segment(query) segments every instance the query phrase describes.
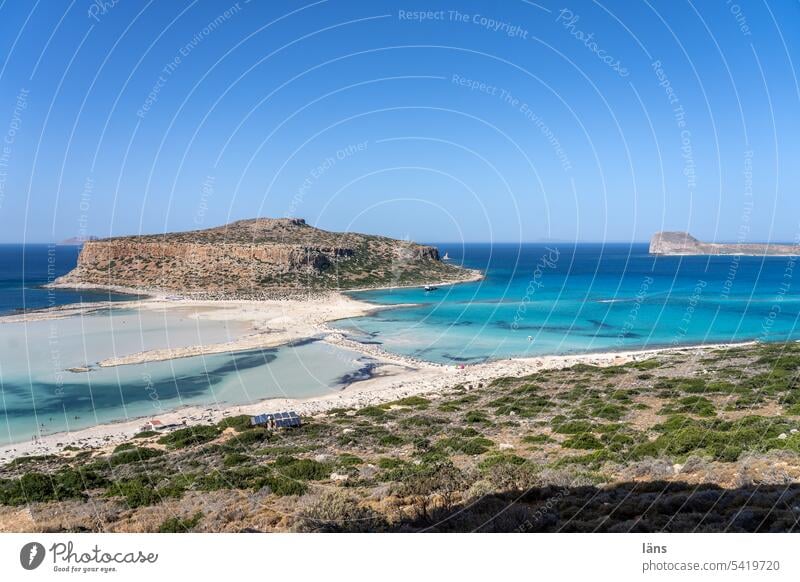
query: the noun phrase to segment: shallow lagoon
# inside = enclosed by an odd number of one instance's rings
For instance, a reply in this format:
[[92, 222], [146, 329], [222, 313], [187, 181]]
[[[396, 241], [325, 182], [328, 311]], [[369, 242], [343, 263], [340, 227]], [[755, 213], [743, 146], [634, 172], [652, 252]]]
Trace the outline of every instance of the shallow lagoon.
[[84, 428], [103, 423], [155, 415], [187, 405], [218, 406], [245, 404], [273, 397], [301, 398], [320, 395], [340, 389], [355, 378], [367, 362], [360, 354], [311, 340], [277, 348], [217, 354], [106, 368], [80, 373], [65, 371], [110, 357], [161, 348], [225, 342], [247, 331], [245, 324], [191, 318], [191, 309], [174, 309], [155, 311], [118, 308], [88, 315], [49, 320], [0, 324], [0, 444], [29, 440], [34, 436]]

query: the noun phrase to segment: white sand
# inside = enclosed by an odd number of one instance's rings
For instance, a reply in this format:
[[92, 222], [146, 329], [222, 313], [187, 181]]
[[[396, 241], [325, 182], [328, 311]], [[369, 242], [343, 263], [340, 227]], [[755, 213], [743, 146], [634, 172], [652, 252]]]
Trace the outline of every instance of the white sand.
[[[362, 316], [383, 308], [355, 300], [340, 294], [333, 294], [322, 298], [303, 300], [229, 301], [196, 301], [183, 299], [171, 301], [176, 307], [192, 307], [194, 317], [211, 320], [250, 323], [250, 333], [223, 343], [151, 350], [102, 360], [97, 365], [104, 367], [141, 363], [193, 356], [279, 346], [326, 332], [324, 324], [333, 320]], [[166, 299], [154, 299], [139, 303], [138, 307], [142, 309], [163, 309]]]
[[[466, 366], [456, 366], [430, 363], [386, 352], [375, 346], [361, 344], [348, 339], [327, 327], [326, 322], [365, 314], [377, 309], [375, 305], [357, 301], [339, 294], [322, 299], [274, 301], [203, 301], [174, 300], [175, 304], [199, 307], [199, 317], [252, 322], [256, 333], [225, 344], [151, 351], [104, 362], [106, 366], [245, 348], [249, 346], [272, 346], [323, 333], [327, 342], [359, 351], [377, 359], [380, 364], [372, 378], [354, 384], [340, 392], [307, 399], [270, 399], [255, 404], [226, 407], [187, 407], [158, 415], [158, 419], [167, 424], [177, 423], [187, 425], [216, 422], [227, 416], [287, 410], [297, 411], [301, 416], [313, 416], [334, 408], [359, 408], [414, 395], [427, 395], [434, 398], [457, 384], [475, 384], [504, 376], [523, 376], [547, 369], [568, 367], [580, 363], [602, 366], [618, 365], [668, 352], [688, 352], [699, 355], [728, 345], [670, 348], [636, 351], [508, 359]], [[45, 436], [37, 442], [24, 442], [0, 447], [0, 463], [24, 455], [38, 455], [56, 453], [68, 445], [84, 448], [108, 448], [127, 440], [140, 430], [147, 419], [139, 419], [102, 425], [76, 431]], [[163, 308], [164, 297], [135, 303], [141, 309]], [[46, 317], [45, 312], [35, 314], [37, 318]], [[52, 316], [62, 316], [57, 310]]]
[[[157, 415], [164, 424], [195, 424], [217, 422], [226, 416], [295, 409], [302, 416], [316, 415], [338, 407], [357, 408], [420, 394], [436, 397], [457, 384], [475, 384], [503, 376], [523, 376], [547, 369], [561, 368], [581, 363], [603, 366], [617, 365], [667, 352], [690, 351], [696, 355], [725, 346], [684, 347], [637, 351], [508, 359], [464, 366], [437, 364], [387, 352], [376, 346], [358, 343], [329, 328], [326, 323], [340, 319], [362, 316], [380, 309], [394, 308], [399, 306], [379, 306], [356, 300], [337, 293], [326, 296], [302, 300], [294, 299], [255, 301], [191, 300], [161, 295], [122, 304], [105, 302], [59, 307], [0, 319], [6, 321], [35, 321], [79, 315], [91, 310], [117, 306], [139, 309], [164, 309], [172, 306], [193, 308], [195, 317], [249, 323], [251, 332], [225, 343], [154, 350], [103, 360], [100, 365], [113, 366], [262, 347], [272, 347], [314, 336], [324, 336], [326, 342], [370, 355], [380, 363], [372, 378], [353, 384], [341, 392], [305, 399], [271, 399], [250, 405], [223, 407], [187, 407]], [[24, 455], [54, 454], [69, 445], [81, 448], [110, 447], [125, 441], [139, 431], [147, 419], [139, 418], [79, 430], [48, 435], [35, 442], [25, 442], [0, 446], [0, 463]]]

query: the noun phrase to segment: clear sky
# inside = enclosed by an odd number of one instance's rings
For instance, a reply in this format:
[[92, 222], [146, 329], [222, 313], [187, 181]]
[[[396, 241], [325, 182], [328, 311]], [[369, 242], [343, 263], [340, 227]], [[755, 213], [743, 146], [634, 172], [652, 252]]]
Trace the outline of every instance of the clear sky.
[[795, 66], [800, 64], [800, 3], [792, 1], [539, 1], [284, 1], [0, 0], [0, 242], [47, 242], [85, 234], [100, 236], [201, 228], [256, 216], [296, 216], [327, 229], [379, 233], [421, 241], [646, 240], [657, 229], [688, 230], [700, 238], [732, 241], [795, 240], [800, 232], [800, 90]]

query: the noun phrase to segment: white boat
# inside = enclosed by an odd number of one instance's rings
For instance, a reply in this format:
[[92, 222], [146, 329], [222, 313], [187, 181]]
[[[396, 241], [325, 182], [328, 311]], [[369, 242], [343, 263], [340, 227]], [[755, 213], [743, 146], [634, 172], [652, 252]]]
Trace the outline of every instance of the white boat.
[[446, 251], [444, 255], [442, 258], [442, 260], [450, 260], [449, 254]]

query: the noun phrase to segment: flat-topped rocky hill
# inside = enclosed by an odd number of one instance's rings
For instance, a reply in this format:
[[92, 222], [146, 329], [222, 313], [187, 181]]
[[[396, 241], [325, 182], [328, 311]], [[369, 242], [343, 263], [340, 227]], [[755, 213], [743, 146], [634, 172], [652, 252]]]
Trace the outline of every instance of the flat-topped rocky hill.
[[162, 234], [118, 237], [89, 241], [84, 244], [75, 269], [55, 282], [60, 287], [77, 286], [122, 287], [206, 297], [231, 298], [271, 297], [308, 291], [320, 291], [461, 281], [473, 277], [474, 272], [441, 261], [437, 248], [375, 235], [330, 232], [310, 226], [300, 218], [260, 218], [234, 222], [227, 225], [203, 230]]
[[685, 232], [671, 232], [667, 231], [657, 233], [652, 237], [649, 250], [650, 254], [661, 255], [735, 255], [758, 256], [768, 255], [785, 256], [800, 256], [800, 245], [782, 244], [736, 243], [710, 243], [702, 242]]

